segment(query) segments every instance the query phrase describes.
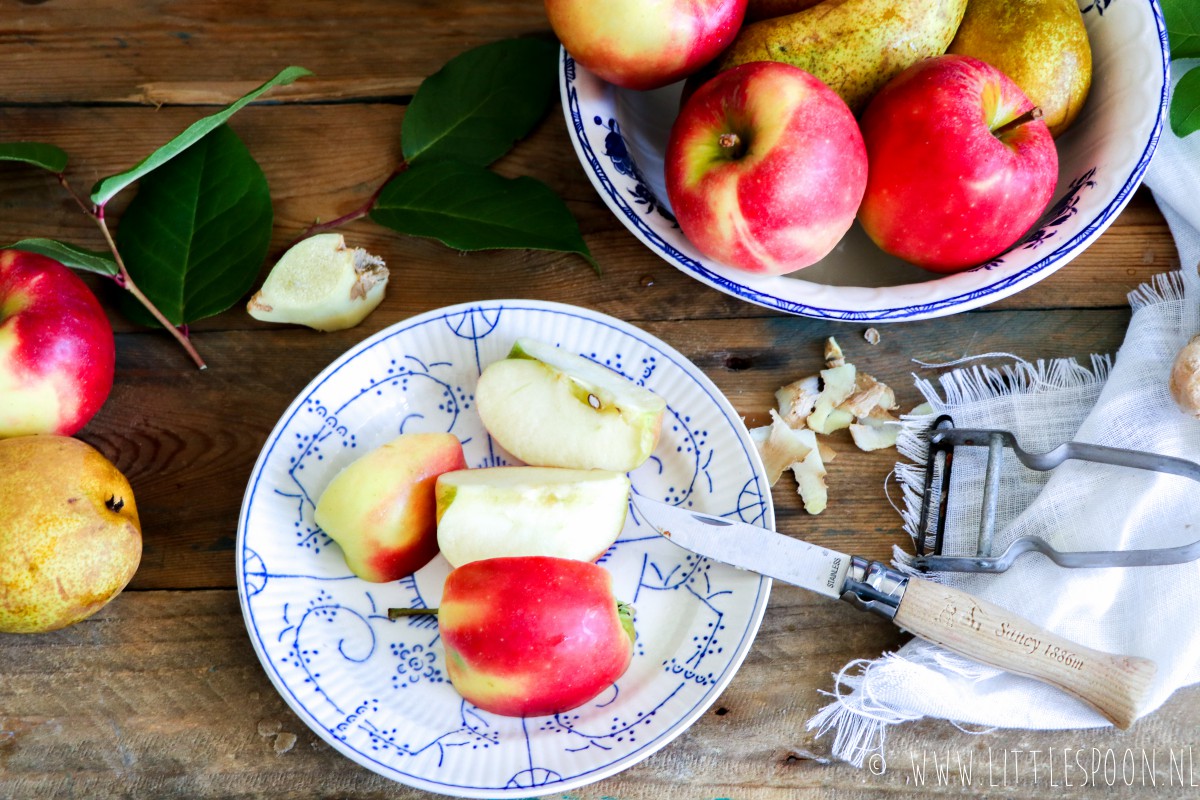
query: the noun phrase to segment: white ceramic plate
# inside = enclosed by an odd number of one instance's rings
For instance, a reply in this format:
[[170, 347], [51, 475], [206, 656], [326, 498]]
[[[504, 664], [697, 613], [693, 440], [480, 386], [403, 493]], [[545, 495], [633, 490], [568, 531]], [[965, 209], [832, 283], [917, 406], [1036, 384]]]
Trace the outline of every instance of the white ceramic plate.
[[534, 337], [603, 363], [661, 395], [668, 403], [661, 441], [653, 457], [630, 475], [635, 492], [773, 528], [771, 497], [756, 452], [736, 412], [700, 370], [662, 341], [615, 319], [577, 307], [533, 301], [493, 301], [436, 310], [394, 325], [359, 344], [324, 370], [293, 402], [268, 438], [251, 476], [240, 517], [237, 542], [239, 595], [251, 641], [268, 675], [288, 704], [322, 738], [352, 760], [386, 777], [429, 791], [468, 797], [517, 797], [564, 791], [611, 775], [649, 756], [684, 731], [721, 693], [742, 661], [757, 631], [768, 597], [770, 580], [687, 554], [645, 527], [631, 514], [619, 542], [599, 561], [612, 573], [616, 595], [635, 604], [637, 639], [632, 665], [614, 687], [583, 707], [560, 715], [522, 720], [489, 714], [463, 701], [448, 682], [435, 619], [387, 620], [387, 607], [436, 607], [449, 566], [440, 556], [409, 579], [387, 584], [370, 584], [350, 574], [339, 548], [312, 522], [313, 505], [333, 475], [355, 458], [405, 431], [450, 431], [460, 436], [470, 467], [517, 463], [488, 438], [474, 409], [473, 389], [482, 367], [506, 355], [516, 337]]
[[879, 322], [911, 320], [942, 316], [982, 306], [1015, 293], [1061, 268], [1099, 236], [1121, 211], [1139, 184], [1156, 145], [1165, 117], [1168, 92], [1168, 48], [1164, 22], [1156, 0], [1078, 0], [1092, 43], [1094, 67], [1090, 96], [1076, 124], [1059, 139], [1060, 172], [1056, 196], [1040, 222], [1011, 250], [991, 262], [962, 273], [940, 277], [882, 253], [856, 224], [834, 251], [819, 263], [788, 276], [761, 277], [703, 258], [681, 234], [669, 209], [663, 178], [663, 156], [671, 124], [676, 115], [682, 83], [651, 92], [628, 91], [607, 84], [563, 54], [560, 67], [562, 105], [578, 157], [603, 200], [634, 235], [674, 266], [716, 289], [763, 306], [810, 317]]

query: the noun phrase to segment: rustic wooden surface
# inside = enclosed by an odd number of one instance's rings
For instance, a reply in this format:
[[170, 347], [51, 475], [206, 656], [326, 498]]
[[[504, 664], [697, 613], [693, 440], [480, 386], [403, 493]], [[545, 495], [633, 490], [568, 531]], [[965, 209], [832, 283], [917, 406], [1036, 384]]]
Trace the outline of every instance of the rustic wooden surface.
[[[825, 336], [838, 335], [860, 366], [896, 387], [903, 406], [916, 404], [911, 358], [937, 362], [988, 350], [1051, 358], [1116, 352], [1129, 317], [1124, 295], [1152, 275], [1179, 266], [1166, 225], [1144, 189], [1089, 251], [1038, 285], [985, 309], [941, 320], [885, 326], [879, 346], [863, 344], [861, 325], [787, 317], [734, 300], [685, 277], [642, 247], [603, 206], [578, 165], [557, 110], [498, 167], [503, 173], [536, 175], [566, 198], [604, 272], [599, 278], [577, 257], [517, 251], [462, 255], [358, 221], [344, 230], [355, 242], [386, 257], [394, 276], [386, 302], [359, 328], [328, 335], [255, 323], [239, 307], [194, 326], [194, 340], [211, 367], [198, 373], [166, 335], [137, 329], [112, 312], [118, 347], [117, 381], [107, 405], [79, 437], [101, 448], [131, 479], [144, 522], [145, 558], [130, 588], [96, 616], [67, 630], [36, 636], [0, 635], [0, 798], [316, 798], [430, 798], [358, 767], [310, 732], [275, 692], [249, 646], [234, 588], [234, 550], [238, 509], [253, 462], [280, 413], [317, 372], [350, 346], [389, 324], [442, 305], [490, 298], [525, 297], [574, 303], [625, 319], [660, 337], [701, 366], [752, 424], [763, 421], [775, 387], [813, 369]], [[142, 0], [0, 0], [0, 139], [56, 142], [72, 155], [68, 176], [78, 188], [128, 166], [204, 112], [203, 105], [226, 102], [287, 64], [303, 64], [317, 74], [237, 116], [233, 124], [267, 173], [276, 208], [275, 253], [315, 219], [336, 217], [360, 204], [394, 167], [405, 104], [422, 79], [465, 48], [505, 36], [548, 34], [540, 2], [446, 2]], [[1129, 731], [967, 732], [934, 720], [899, 726], [886, 743], [887, 764], [860, 770], [828, 761], [829, 743], [804, 729], [842, 665], [895, 648], [903, 639], [890, 625], [841, 605], [777, 584], [755, 647], [725, 694], [690, 730], [662, 751], [622, 774], [569, 793], [571, 798], [857, 798], [919, 795], [1060, 797], [1065, 791], [1120, 796], [1194, 796], [1200, 773], [1189, 764], [1200, 708], [1200, 691], [1183, 691]], [[831, 508], [818, 518], [806, 517], [785, 480], [774, 494], [780, 528], [844, 550], [882, 558], [902, 538], [883, 489], [894, 456], [842, 449], [831, 476]], [[33, 170], [0, 164], [0, 242], [45, 235], [100, 249], [98, 234], [49, 177]], [[999, 766], [1006, 751], [1126, 752], [1157, 754], [1155, 786], [1144, 773], [1133, 786], [1082, 785], [1081, 773], [1032, 776]], [[974, 758], [973, 784], [937, 779], [932, 763]], [[1189, 769], [1183, 781], [1169, 774], [1169, 758], [1187, 751]], [[111, 286], [91, 278], [108, 308], [115, 308]]]

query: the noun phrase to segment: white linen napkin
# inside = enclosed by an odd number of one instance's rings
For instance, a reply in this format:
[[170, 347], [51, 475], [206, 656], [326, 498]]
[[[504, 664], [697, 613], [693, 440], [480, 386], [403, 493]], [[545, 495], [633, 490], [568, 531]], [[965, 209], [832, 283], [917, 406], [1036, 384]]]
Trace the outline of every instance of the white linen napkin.
[[[1168, 393], [1168, 374], [1176, 352], [1200, 327], [1200, 205], [1194, 201], [1200, 182], [1200, 133], [1181, 141], [1166, 129], [1145, 178], [1171, 228], [1180, 252], [1182, 271], [1161, 276], [1129, 295], [1134, 314], [1115, 361], [1095, 356], [1087, 368], [1071, 360], [964, 368], [942, 375], [938, 383], [916, 381], [936, 414], [908, 420], [899, 445], [900, 454], [915, 463], [897, 464], [897, 475], [905, 491], [905, 529], [916, 532], [926, 449], [924, 434], [935, 415], [948, 412], [958, 427], [1009, 429], [1028, 452], [1043, 452], [1069, 440], [1156, 452], [1200, 461], [1200, 423], [1179, 411]], [[1159, 707], [1174, 690], [1200, 681], [1200, 562], [1164, 567], [1064, 570], [1038, 554], [1025, 554], [1004, 574], [941, 573], [929, 576], [1008, 608], [1068, 639], [1099, 650], [1150, 658], [1159, 666], [1142, 715]], [[983, 726], [1043, 729], [1091, 728], [1109, 725], [1101, 715], [1074, 697], [1044, 684], [978, 664], [916, 638], [896, 652], [876, 660], [852, 662], [837, 675], [834, 700], [807, 723], [821, 734], [834, 731], [833, 754], [860, 767], [867, 755], [882, 750], [887, 725], [928, 716]], [[1048, 474], [1027, 470], [1006, 452], [993, 552], [1000, 552], [1019, 535], [1040, 535], [1061, 551], [1174, 547], [1200, 538], [1200, 486], [1185, 478], [1110, 466], [1069, 462]], [[944, 552], [949, 555], [975, 554], [987, 448], [969, 448], [955, 451]], [[904, 552], [897, 548], [897, 567], [905, 564]]]

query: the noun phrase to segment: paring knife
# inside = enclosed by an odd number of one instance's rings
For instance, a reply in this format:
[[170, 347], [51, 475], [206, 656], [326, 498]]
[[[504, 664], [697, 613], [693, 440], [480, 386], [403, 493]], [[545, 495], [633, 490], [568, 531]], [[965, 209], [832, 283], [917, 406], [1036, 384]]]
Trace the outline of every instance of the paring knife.
[[1156, 670], [1155, 662], [1142, 658], [1104, 653], [1070, 642], [1000, 607], [959, 590], [903, 574], [882, 563], [840, 553], [749, 524], [709, 515], [636, 496], [632, 505], [645, 522], [675, 544], [700, 555], [808, 589], [881, 615], [913, 634], [974, 660], [1051, 684], [1080, 698], [1122, 730], [1133, 723]]

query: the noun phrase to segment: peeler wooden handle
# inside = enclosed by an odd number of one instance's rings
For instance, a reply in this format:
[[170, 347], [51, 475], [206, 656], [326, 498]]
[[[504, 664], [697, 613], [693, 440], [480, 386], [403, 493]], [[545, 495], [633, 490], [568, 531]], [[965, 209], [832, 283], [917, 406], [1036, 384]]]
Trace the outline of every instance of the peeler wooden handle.
[[1074, 695], [1093, 707], [1120, 729], [1126, 729], [1134, 721], [1156, 671], [1155, 662], [1139, 657], [1114, 655], [1087, 648], [1064, 639], [998, 606], [959, 590], [916, 578], [908, 578], [893, 618], [896, 624], [922, 638], [977, 661], [1048, 683]]

